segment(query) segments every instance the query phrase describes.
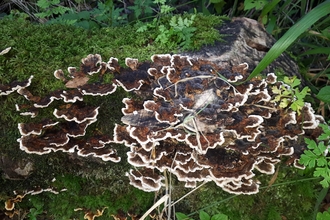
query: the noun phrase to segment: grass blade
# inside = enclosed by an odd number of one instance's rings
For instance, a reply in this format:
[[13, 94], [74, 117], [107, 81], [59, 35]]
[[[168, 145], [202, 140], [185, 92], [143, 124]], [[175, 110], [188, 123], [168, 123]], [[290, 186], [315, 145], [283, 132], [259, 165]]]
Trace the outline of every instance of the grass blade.
[[256, 68], [255, 68], [246, 81], [247, 81], [258, 75], [262, 71], [273, 61], [283, 53], [296, 39], [316, 22], [321, 18], [330, 13], [330, 1], [327, 0], [313, 9], [287, 31], [272, 47]]
[[321, 204], [323, 200], [327, 194], [328, 190], [328, 188], [323, 188], [319, 193], [317, 199], [317, 201], [314, 208], [313, 215], [313, 219], [317, 219], [316, 217], [318, 212], [319, 212]]

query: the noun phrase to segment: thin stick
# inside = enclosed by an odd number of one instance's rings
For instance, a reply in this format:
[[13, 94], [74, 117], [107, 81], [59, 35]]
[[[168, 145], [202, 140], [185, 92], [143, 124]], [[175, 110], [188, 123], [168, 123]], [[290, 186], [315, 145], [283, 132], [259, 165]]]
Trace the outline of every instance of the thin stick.
[[[172, 182], [172, 177], [170, 171], [169, 174], [169, 195], [168, 210], [168, 220], [170, 220], [171, 212], [172, 203], [171, 198], [172, 188], [171, 190]], [[173, 170], [174, 160], [175, 162], [177, 155], [177, 151], [174, 156], [173, 161], [171, 165], [171, 171]], [[166, 208], [166, 204], [164, 208], [164, 209]]]
[[154, 209], [166, 201], [167, 201], [168, 197], [169, 197], [169, 195], [165, 195], [160, 199], [146, 212], [140, 219], [140, 220], [144, 220]]

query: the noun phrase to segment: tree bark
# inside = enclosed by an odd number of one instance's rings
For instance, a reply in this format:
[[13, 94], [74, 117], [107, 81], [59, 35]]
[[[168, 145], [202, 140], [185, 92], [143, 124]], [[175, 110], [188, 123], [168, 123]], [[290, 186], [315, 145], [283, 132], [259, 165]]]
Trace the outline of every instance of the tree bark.
[[[198, 51], [182, 53], [182, 55], [187, 55], [212, 61], [225, 68], [226, 68], [243, 63], [248, 63], [250, 73], [256, 67], [272, 46], [277, 41], [256, 21], [245, 17], [234, 18], [230, 21], [225, 22], [219, 29], [220, 34], [223, 35], [223, 41], [218, 41], [213, 45], [208, 45], [203, 47]], [[265, 69], [262, 73], [265, 74], [278, 70], [282, 70], [286, 76], [296, 76], [301, 79], [298, 66], [286, 53], [283, 53]]]

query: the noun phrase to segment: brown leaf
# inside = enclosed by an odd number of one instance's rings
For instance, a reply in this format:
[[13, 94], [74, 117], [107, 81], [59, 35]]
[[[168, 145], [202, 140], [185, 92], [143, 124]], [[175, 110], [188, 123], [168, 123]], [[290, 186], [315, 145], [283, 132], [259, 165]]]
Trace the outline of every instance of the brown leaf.
[[70, 80], [64, 85], [68, 88], [76, 88], [84, 85], [88, 82], [89, 78], [89, 77], [84, 76], [82, 77], [76, 77], [71, 80]]

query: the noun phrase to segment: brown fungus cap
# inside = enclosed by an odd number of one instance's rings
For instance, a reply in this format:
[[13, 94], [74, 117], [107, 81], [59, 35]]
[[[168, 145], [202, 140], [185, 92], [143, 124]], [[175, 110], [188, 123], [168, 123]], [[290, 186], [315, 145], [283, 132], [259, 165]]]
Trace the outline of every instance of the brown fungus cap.
[[[141, 176], [142, 170], [147, 177], [153, 171], [162, 171], [166, 169], [177, 176], [178, 180], [186, 182], [187, 187], [196, 186], [197, 182], [213, 181], [227, 192], [238, 194], [248, 194], [257, 193], [259, 184], [254, 178], [254, 169], [266, 174], [273, 174], [275, 165], [279, 162], [281, 155], [296, 158], [295, 147], [302, 148], [295, 143], [300, 135], [306, 135], [315, 138], [319, 133], [318, 124], [325, 121], [319, 116], [315, 116], [310, 104], [306, 103], [300, 115], [288, 108], [282, 110], [274, 100], [272, 88], [277, 82], [276, 76], [272, 73], [264, 79], [255, 78], [248, 82], [243, 81], [248, 77], [248, 64], [244, 63], [225, 70], [211, 62], [177, 55], [154, 55], [151, 59], [150, 68], [146, 70], [149, 76], [135, 74], [136, 70], [124, 71], [125, 77], [116, 77], [118, 84], [124, 87], [126, 91], [138, 91], [144, 82], [149, 88], [151, 96], [144, 98], [143, 105], [130, 99], [123, 99], [124, 105], [122, 122], [127, 125], [122, 128], [120, 137], [118, 125], [115, 132], [117, 140], [129, 147], [128, 160], [133, 166], [140, 167], [141, 174], [136, 171], [128, 173], [132, 185], [147, 191], [159, 188], [153, 188], [144, 183]], [[126, 87], [128, 75], [131, 82], [135, 82], [137, 86]], [[234, 84], [242, 81], [240, 85]]]
[[[58, 194], [59, 192], [53, 188], [51, 187], [47, 188], [43, 188], [45, 189], [40, 188], [32, 189], [34, 190], [25, 191], [24, 193], [18, 194], [17, 194], [15, 198], [11, 198], [7, 200], [6, 199], [5, 206], [5, 210], [10, 211], [14, 210], [15, 206], [15, 204], [22, 201], [25, 196], [31, 194], [29, 195], [34, 195], [39, 194], [45, 192], [50, 192], [54, 194]], [[63, 189], [60, 191], [64, 191], [67, 189]], [[17, 193], [14, 190], [15, 194]]]
[[[122, 67], [120, 74], [115, 74], [115, 82], [124, 89], [124, 90], [130, 92], [128, 91], [139, 90], [142, 86], [142, 85], [148, 81], [148, 74], [144, 66], [140, 66], [139, 69], [134, 70], [129, 69], [131, 68], [127, 68], [123, 69]], [[132, 74], [136, 75], [136, 79], [135, 77], [130, 77], [133, 75]]]
[[70, 105], [66, 105], [61, 109], [55, 109], [53, 113], [56, 118], [63, 118], [67, 121], [75, 121], [76, 123], [80, 123], [84, 122], [88, 120], [95, 120], [98, 114], [98, 111], [99, 107], [83, 106], [78, 105], [80, 104], [68, 104]]
[[105, 135], [103, 136], [95, 136], [91, 137], [85, 142], [80, 142], [77, 147], [78, 152], [77, 152], [79, 156], [87, 157], [90, 156], [98, 158], [100, 158], [104, 161], [120, 162], [120, 157], [117, 156], [117, 152], [114, 149], [106, 147], [106, 144], [112, 142], [110, 137], [109, 137]]
[[0, 96], [6, 95], [10, 95], [9, 94], [20, 89], [26, 88], [26, 87], [30, 86], [31, 83], [33, 78], [33, 75], [31, 75], [29, 79], [24, 81], [14, 81], [8, 85], [6, 85], [0, 84]]
[[14, 210], [15, 206], [15, 203], [21, 202], [23, 198], [24, 198], [26, 194], [22, 194], [24, 195], [18, 195], [14, 198], [6, 200], [5, 204], [5, 208], [7, 211], [11, 211]]
[[[247, 62], [227, 69], [207, 60], [195, 59], [185, 56], [164, 54], [166, 55], [153, 55], [150, 62], [139, 63], [137, 59], [129, 58], [125, 59], [126, 67], [121, 67], [117, 59], [112, 57], [107, 63], [102, 62], [100, 55], [90, 55], [82, 61], [80, 69], [69, 68], [71, 80], [81, 77], [88, 79], [90, 74], [99, 74], [99, 82], [89, 84], [89, 80], [72, 88], [35, 101], [35, 107], [48, 106], [55, 98], [68, 104], [54, 110], [54, 114], [61, 123], [45, 127], [41, 124], [35, 124], [36, 128], [30, 128], [26, 125], [19, 125], [22, 136], [19, 140], [22, 151], [41, 154], [59, 150], [70, 152], [77, 151], [78, 155], [95, 157], [116, 162], [120, 159], [115, 152], [108, 144], [123, 144], [128, 147], [128, 162], [136, 168], [127, 173], [132, 185], [144, 191], [158, 191], [164, 184], [164, 178], [161, 173], [167, 169], [188, 187], [195, 187], [199, 182], [213, 181], [225, 191], [236, 194], [252, 194], [258, 192], [260, 183], [255, 178], [255, 171], [266, 174], [274, 174], [275, 166], [283, 156], [288, 158], [287, 163], [299, 166], [298, 158], [306, 148], [302, 136], [316, 140], [323, 130], [317, 125], [324, 122], [323, 118], [315, 114], [310, 104], [306, 103], [299, 113], [287, 107], [280, 108], [279, 102], [275, 100], [274, 88], [290, 87], [279, 81], [272, 72], [264, 78], [255, 78], [245, 82], [249, 75]], [[125, 91], [135, 93], [123, 99], [121, 124], [115, 124], [113, 137], [95, 135], [88, 138], [83, 137], [89, 124], [94, 123], [101, 108], [88, 106], [82, 103], [84, 95], [108, 95], [115, 92], [117, 86], [121, 86]], [[112, 74], [112, 83], [103, 83], [102, 76], [107, 73]], [[66, 82], [59, 70], [55, 76]]]
[[[37, 97], [32, 95], [25, 87], [30, 85], [32, 77], [26, 82], [20, 83], [14, 89], [34, 104], [30, 105], [16, 105], [17, 111], [26, 111], [19, 114], [26, 115], [37, 116], [38, 108], [52, 108], [51, 104], [56, 100], [53, 110], [53, 119], [45, 120], [35, 123], [20, 123], [18, 126], [21, 136], [18, 140], [21, 150], [26, 152], [40, 155], [58, 151], [72, 153], [76, 152], [78, 156], [89, 157], [95, 157], [107, 161], [119, 162], [120, 158], [117, 153], [109, 144], [115, 142], [112, 137], [105, 138], [99, 135], [89, 134], [89, 138], [85, 137], [89, 125], [95, 122], [99, 111], [99, 107], [90, 106], [83, 103], [83, 99], [84, 95], [103, 96], [113, 93], [116, 89], [117, 85], [112, 83], [104, 83], [103, 78], [104, 74], [115, 71], [115, 67], [110, 67], [108, 63], [102, 62], [101, 55], [89, 55], [83, 59], [80, 68], [70, 67], [68, 69], [69, 74], [66, 76], [62, 70], [55, 70], [54, 77], [66, 83], [67, 90], [54, 90], [44, 97]], [[95, 81], [93, 77], [93, 83], [89, 83], [90, 76], [98, 73], [99, 80]], [[117, 59], [113, 59], [112, 65]]]
[[31, 134], [31, 135], [23, 136], [17, 140], [20, 144], [20, 149], [26, 152], [27, 153], [32, 153], [41, 155], [43, 154], [47, 154], [51, 152], [51, 150], [55, 151], [60, 150], [67, 152], [71, 152], [73, 150], [64, 148], [64, 147], [69, 141], [70, 140], [67, 134], [61, 130], [53, 128], [54, 129], [47, 129], [43, 134], [39, 135], [35, 135]]
[[127, 174], [130, 180], [130, 184], [144, 191], [149, 192], [154, 191], [158, 191], [161, 187], [163, 185], [161, 181], [165, 178], [161, 176], [154, 173], [152, 169], [144, 168], [146, 169], [139, 170], [139, 171], [131, 169], [129, 173], [130, 174]]
[[63, 99], [64, 102], [69, 103], [75, 103], [77, 101], [83, 101], [83, 96], [79, 90], [80, 89], [74, 89], [70, 90], [66, 90], [62, 91], [62, 93], [60, 95]]
[[53, 126], [57, 124], [59, 122], [54, 122], [50, 119], [46, 119], [39, 123], [19, 123], [18, 126], [19, 131], [22, 136], [35, 135], [39, 135], [42, 133], [42, 129], [49, 126]]
[[107, 95], [111, 94], [116, 91], [117, 86], [114, 84], [106, 84], [95, 83], [91, 84], [86, 84], [80, 87], [80, 92], [84, 95], [101, 96]]
[[45, 108], [49, 106], [54, 100], [58, 100], [62, 99], [62, 96], [61, 96], [63, 92], [63, 90], [56, 90], [51, 92], [49, 92], [51, 93], [47, 95], [39, 100], [38, 102], [34, 103], [34, 107], [39, 108]]

